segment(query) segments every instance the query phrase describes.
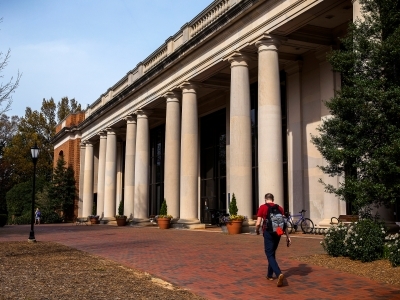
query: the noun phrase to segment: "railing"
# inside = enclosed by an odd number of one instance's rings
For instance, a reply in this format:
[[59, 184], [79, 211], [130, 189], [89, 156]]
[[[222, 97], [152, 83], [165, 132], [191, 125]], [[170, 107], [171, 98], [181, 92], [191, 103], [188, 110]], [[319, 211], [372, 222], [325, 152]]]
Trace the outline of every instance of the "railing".
[[[179, 45], [175, 45], [173, 39], [166, 42], [162, 45], [149, 56], [139, 65], [126, 76], [123, 80], [127, 80], [123, 85], [119, 82], [109, 89], [111, 94], [102, 95], [95, 103], [94, 102], [86, 112], [86, 117], [90, 116], [92, 112], [97, 110], [106, 103], [112, 99], [112, 97], [143, 75], [178, 48], [179, 48], [181, 44], [186, 42], [200, 33], [208, 26], [216, 21], [220, 16], [224, 14], [233, 6], [244, 0], [216, 0], [191, 21], [185, 25], [188, 26], [180, 30], [175, 36], [181, 35], [183, 39]], [[135, 71], [137, 75], [134, 80], [132, 75]]]
[[144, 62], [144, 70], [142, 71], [146, 72], [159, 62], [167, 56], [167, 46], [165, 45], [161, 50], [157, 51], [145, 61]]
[[191, 32], [190, 36], [192, 37], [198, 34], [199, 33], [206, 27], [213, 22], [220, 16], [228, 10], [232, 1], [233, 0], [222, 0], [219, 2], [207, 12], [191, 25]]

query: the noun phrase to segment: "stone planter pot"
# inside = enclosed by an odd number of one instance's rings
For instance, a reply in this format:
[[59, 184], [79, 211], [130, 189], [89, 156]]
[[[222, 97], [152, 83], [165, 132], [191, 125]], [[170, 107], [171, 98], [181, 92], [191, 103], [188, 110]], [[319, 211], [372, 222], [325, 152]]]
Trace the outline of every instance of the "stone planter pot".
[[228, 232], [227, 226], [225, 225], [221, 225], [221, 229], [223, 233], [227, 234]]
[[117, 226], [124, 226], [126, 225], [126, 221], [127, 217], [125, 216], [121, 217], [116, 218], [117, 224]]
[[100, 217], [93, 217], [89, 218], [89, 219], [92, 225], [93, 224], [99, 224], [100, 223], [99, 218]]
[[242, 225], [243, 221], [241, 220], [232, 220], [226, 223], [226, 224], [228, 231], [229, 234], [240, 234], [242, 229]]
[[158, 218], [157, 221], [158, 225], [160, 229], [169, 229], [170, 227], [170, 220], [171, 222], [170, 218]]

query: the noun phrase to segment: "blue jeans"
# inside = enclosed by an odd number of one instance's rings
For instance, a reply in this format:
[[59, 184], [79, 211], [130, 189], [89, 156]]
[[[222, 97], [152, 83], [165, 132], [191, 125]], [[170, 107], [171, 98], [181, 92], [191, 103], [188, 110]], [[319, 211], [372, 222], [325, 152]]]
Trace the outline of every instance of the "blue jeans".
[[282, 273], [276, 261], [275, 255], [277, 247], [278, 247], [280, 240], [281, 237], [276, 234], [275, 234], [271, 232], [265, 231], [263, 232], [264, 240], [264, 247], [265, 253], [267, 257], [268, 263], [268, 270], [267, 275], [268, 277], [272, 277], [274, 272], [275, 273], [277, 277], [278, 276]]

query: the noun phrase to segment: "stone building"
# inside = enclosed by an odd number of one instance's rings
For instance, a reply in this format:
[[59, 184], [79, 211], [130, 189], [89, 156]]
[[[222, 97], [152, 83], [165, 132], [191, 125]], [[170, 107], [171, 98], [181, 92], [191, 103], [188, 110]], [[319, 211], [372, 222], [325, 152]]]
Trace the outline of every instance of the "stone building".
[[79, 181], [79, 216], [90, 216], [95, 205], [97, 214], [107, 221], [113, 221], [120, 201], [124, 200], [124, 214], [138, 223], [147, 223], [150, 215], [157, 215], [164, 197], [168, 205], [168, 213], [174, 216], [175, 225], [187, 228], [199, 228], [210, 222], [210, 209], [225, 210], [233, 193], [237, 199], [239, 214], [247, 216], [249, 225], [254, 224], [253, 217], [267, 192], [273, 193], [278, 204], [295, 213], [304, 208], [317, 226], [328, 225], [331, 217], [348, 212], [345, 204], [323, 190], [319, 178], [336, 186], [341, 178], [331, 178], [323, 174], [317, 166], [325, 164], [321, 155], [310, 141], [312, 135], [317, 133], [316, 129], [330, 114], [322, 102], [331, 98], [340, 86], [340, 75], [333, 72], [325, 57], [328, 52], [339, 47], [338, 37], [345, 35], [349, 23], [360, 14], [359, 4], [347, 0], [215, 0], [156, 50], [112, 86], [86, 109], [84, 119], [72, 126], [60, 124], [55, 139], [55, 158], [73, 149], [73, 161], [80, 161], [80, 168], [74, 165]]

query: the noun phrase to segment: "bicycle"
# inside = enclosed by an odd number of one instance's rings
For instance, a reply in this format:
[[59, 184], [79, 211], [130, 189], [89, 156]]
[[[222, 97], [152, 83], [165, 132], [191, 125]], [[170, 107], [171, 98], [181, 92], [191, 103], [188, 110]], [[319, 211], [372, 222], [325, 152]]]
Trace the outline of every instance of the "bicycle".
[[[304, 233], [312, 233], [314, 229], [314, 224], [312, 220], [304, 217], [304, 213], [307, 211], [303, 209], [300, 213], [292, 216], [289, 211], [287, 214], [287, 229], [289, 234], [293, 232], [293, 228], [295, 233], [297, 229], [299, 224], [303, 232]], [[300, 217], [295, 223], [293, 217]]]

